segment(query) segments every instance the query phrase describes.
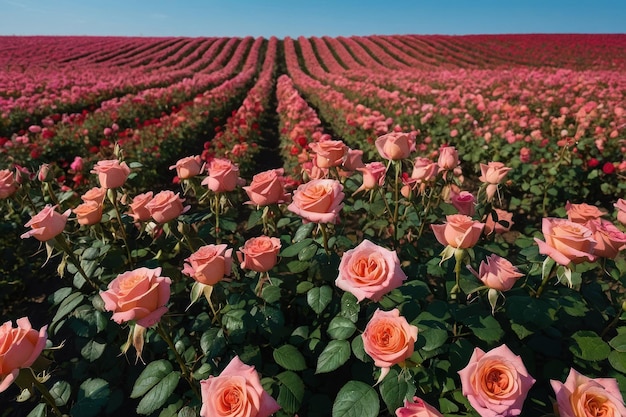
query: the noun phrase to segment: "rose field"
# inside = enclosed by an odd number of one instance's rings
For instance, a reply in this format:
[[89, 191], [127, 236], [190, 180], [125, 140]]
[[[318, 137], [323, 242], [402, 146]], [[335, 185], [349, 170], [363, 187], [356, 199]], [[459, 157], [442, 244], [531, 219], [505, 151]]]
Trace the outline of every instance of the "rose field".
[[373, 36], [288, 38], [0, 37], [0, 398], [0, 416], [287, 417], [580, 416], [626, 416], [626, 35], [379, 35]]

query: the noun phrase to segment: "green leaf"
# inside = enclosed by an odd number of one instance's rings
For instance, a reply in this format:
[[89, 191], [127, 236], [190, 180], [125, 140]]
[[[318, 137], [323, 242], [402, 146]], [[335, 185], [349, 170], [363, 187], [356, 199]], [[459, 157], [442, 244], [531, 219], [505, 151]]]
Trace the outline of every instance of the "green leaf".
[[287, 263], [287, 266], [290, 272], [297, 274], [305, 271], [310, 268], [311, 264], [310, 262], [306, 262], [298, 261], [294, 260]]
[[335, 370], [345, 363], [349, 359], [351, 351], [350, 347], [350, 343], [344, 340], [331, 340], [320, 354], [317, 364], [316, 370], [316, 374], [329, 372]]
[[284, 345], [279, 348], [274, 350], [273, 355], [274, 359], [278, 365], [288, 370], [293, 371], [301, 371], [307, 368], [304, 356], [302, 354], [295, 346], [291, 345]]
[[336, 316], [330, 321], [327, 331], [328, 335], [333, 339], [341, 340], [345, 340], [352, 336], [356, 328], [355, 324], [349, 319], [341, 316]]
[[332, 417], [377, 417], [379, 413], [380, 407], [378, 396], [375, 390], [367, 384], [359, 381], [349, 381], [341, 388], [337, 395], [333, 404], [332, 413]]
[[341, 298], [341, 316], [345, 317], [354, 323], [357, 323], [358, 317], [360, 311], [360, 307], [356, 297], [352, 294], [346, 291]]
[[433, 322], [431, 322], [433, 327], [419, 325], [418, 338], [425, 338], [425, 345], [421, 348], [425, 351], [432, 351], [444, 345], [448, 338], [448, 334], [447, 330], [440, 328]]
[[80, 386], [77, 401], [71, 409], [71, 415], [77, 417], [91, 417], [99, 415], [108, 402], [110, 394], [110, 389], [107, 381], [99, 378], [85, 380]]
[[187, 406], [184, 406], [178, 413], [178, 417], [196, 417], [198, 414], [199, 410], [197, 410], [191, 407]]
[[626, 333], [623, 333], [616, 336], [609, 341], [609, 345], [614, 349], [619, 352], [626, 352]]
[[46, 404], [44, 403], [39, 403], [29, 414], [25, 417], [46, 417]]
[[308, 238], [288, 246], [280, 252], [280, 257], [293, 257], [298, 255], [302, 251], [306, 248], [313, 243], [313, 239]]
[[388, 375], [383, 380], [380, 385], [380, 393], [382, 398], [386, 405], [388, 410], [395, 410], [403, 405], [403, 402], [407, 395], [410, 389], [410, 387], [405, 378], [399, 377], [397, 370], [391, 369]]
[[298, 375], [290, 371], [286, 371], [275, 376], [280, 382], [279, 394], [277, 400], [278, 403], [282, 408], [285, 411], [292, 414], [297, 412], [300, 408], [304, 396], [305, 388], [304, 383]]
[[313, 229], [316, 225], [315, 223], [308, 223], [306, 224], [302, 224], [296, 231], [293, 238], [293, 242], [300, 242], [304, 240], [310, 235]]
[[67, 381], [57, 381], [50, 390], [50, 393], [53, 397], [57, 406], [65, 406], [69, 399], [72, 391], [71, 386]]
[[144, 395], [160, 381], [165, 377], [172, 372], [173, 368], [171, 363], [168, 361], [163, 359], [149, 363], [136, 380], [130, 395], [131, 398], [138, 398]]
[[307, 246], [298, 253], [298, 259], [301, 261], [306, 261], [311, 259], [316, 254], [318, 249], [318, 244], [314, 243]]
[[314, 287], [314, 284], [309, 281], [301, 281], [296, 287], [296, 291], [298, 294], [302, 294], [307, 292], [312, 288]]
[[479, 339], [490, 343], [499, 341], [504, 335], [504, 331], [497, 320], [492, 315], [482, 317], [476, 316], [468, 318], [463, 321]]
[[56, 331], [56, 327], [55, 325], [59, 320], [63, 319], [74, 311], [77, 306], [81, 304], [81, 303], [85, 297], [81, 293], [75, 292], [64, 299], [59, 306], [59, 308], [56, 313], [52, 320], [52, 326]]
[[592, 331], [578, 331], [571, 336], [575, 343], [569, 346], [570, 351], [578, 358], [588, 361], [598, 361], [607, 359], [611, 351], [610, 346], [602, 340], [602, 338]]
[[317, 314], [321, 314], [322, 311], [327, 307], [330, 302], [332, 298], [332, 290], [330, 286], [325, 285], [321, 287], [315, 287], [311, 289], [307, 292], [307, 303]]
[[136, 409], [137, 413], [147, 415], [155, 411], [165, 404], [177, 386], [180, 378], [180, 372], [171, 372], [157, 383], [140, 401]]
[[94, 361], [100, 357], [106, 348], [106, 344], [102, 344], [97, 342], [91, 339], [81, 350], [81, 354], [83, 358], [84, 358], [90, 362]]
[[262, 298], [268, 303], [274, 303], [280, 300], [281, 292], [280, 288], [276, 285], [266, 285], [262, 290], [261, 294], [261, 298]]
[[365, 352], [364, 347], [362, 336], [363, 335], [359, 334], [355, 337], [354, 337], [351, 343], [352, 352], [354, 353], [355, 357], [364, 362], [370, 362], [372, 361], [368, 354]]
[[608, 357], [609, 362], [614, 369], [622, 373], [626, 374], [626, 353], [617, 351], [612, 351]]

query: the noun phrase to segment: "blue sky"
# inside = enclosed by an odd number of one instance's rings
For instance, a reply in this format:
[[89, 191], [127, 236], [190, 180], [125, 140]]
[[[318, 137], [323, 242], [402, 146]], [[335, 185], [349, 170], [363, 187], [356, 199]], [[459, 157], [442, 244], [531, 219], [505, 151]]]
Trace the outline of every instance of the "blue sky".
[[470, 34], [519, 33], [626, 33], [626, 0], [594, 0], [590, 1], [568, 0], [406, 0], [402, 1], [386, 0], [242, 0], [236, 1], [220, 0], [101, 0], [97, 1], [75, 0], [0, 0], [0, 35], [97, 35], [126, 36], [278, 36], [339, 36], [385, 34]]

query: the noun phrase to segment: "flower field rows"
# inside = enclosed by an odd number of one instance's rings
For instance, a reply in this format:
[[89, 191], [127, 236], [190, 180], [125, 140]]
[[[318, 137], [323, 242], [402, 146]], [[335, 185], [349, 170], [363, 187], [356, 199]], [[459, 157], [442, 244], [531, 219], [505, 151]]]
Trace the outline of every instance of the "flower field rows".
[[505, 35], [443, 36], [401, 35], [396, 36], [228, 38], [0, 37], [0, 297], [3, 317], [0, 336], [0, 417], [62, 415], [85, 417], [107, 415], [266, 417], [270, 416], [397, 417], [428, 416], [626, 416], [626, 74], [626, 35]]

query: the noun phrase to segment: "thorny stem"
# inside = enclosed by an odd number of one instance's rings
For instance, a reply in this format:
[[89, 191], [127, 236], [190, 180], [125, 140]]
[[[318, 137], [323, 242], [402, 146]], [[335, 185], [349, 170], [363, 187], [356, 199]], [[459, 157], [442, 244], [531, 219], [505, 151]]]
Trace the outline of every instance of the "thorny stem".
[[65, 238], [62, 234], [55, 236], [55, 241], [59, 244], [70, 260], [75, 267], [85, 280], [88, 283], [97, 291], [100, 289], [98, 284], [96, 283], [90, 278], [88, 276], [82, 267], [78, 259], [73, 252], [71, 248]]
[[602, 338], [613, 328], [620, 322], [621, 318], [621, 308], [620, 306], [620, 311], [613, 319], [603, 330], [600, 334], [601, 339]]
[[220, 228], [219, 224], [220, 218], [220, 194], [216, 193], [214, 197], [214, 202], [215, 224], [215, 233], [216, 243], [220, 244], [219, 232], [220, 234]]
[[324, 249], [327, 255], [330, 256], [330, 250], [328, 246], [328, 236], [326, 228], [326, 224], [320, 223], [319, 225], [322, 233]]
[[50, 393], [47, 387], [41, 382], [39, 380], [31, 368], [25, 368], [20, 370], [19, 378], [22, 379], [22, 383], [28, 382], [35, 386], [42, 396], [46, 403], [50, 406], [54, 413], [56, 415], [60, 417], [65, 416], [60, 410], [56, 404], [54, 399]]
[[117, 193], [115, 189], [111, 189], [112, 193], [111, 199], [114, 206], [115, 211], [117, 220], [119, 224], [121, 236], [125, 246], [127, 253], [129, 263], [132, 268], [133, 261], [125, 230], [124, 224], [122, 220], [117, 200]]
[[392, 221], [393, 223], [393, 238], [394, 246], [397, 245], [398, 239], [398, 220], [399, 208], [400, 198], [399, 200], [400, 189], [399, 184], [400, 180], [401, 162], [395, 162], [395, 173], [394, 194], [395, 204]]
[[186, 365], [183, 359], [179, 353], [176, 349], [174, 344], [168, 333], [164, 328], [163, 324], [160, 321], [157, 326], [157, 332], [160, 336], [167, 344], [171, 351], [173, 351], [177, 362], [182, 372], [184, 377], [189, 384], [195, 396], [200, 400], [201, 398], [196, 386], [193, 381], [191, 373], [189, 369]]

